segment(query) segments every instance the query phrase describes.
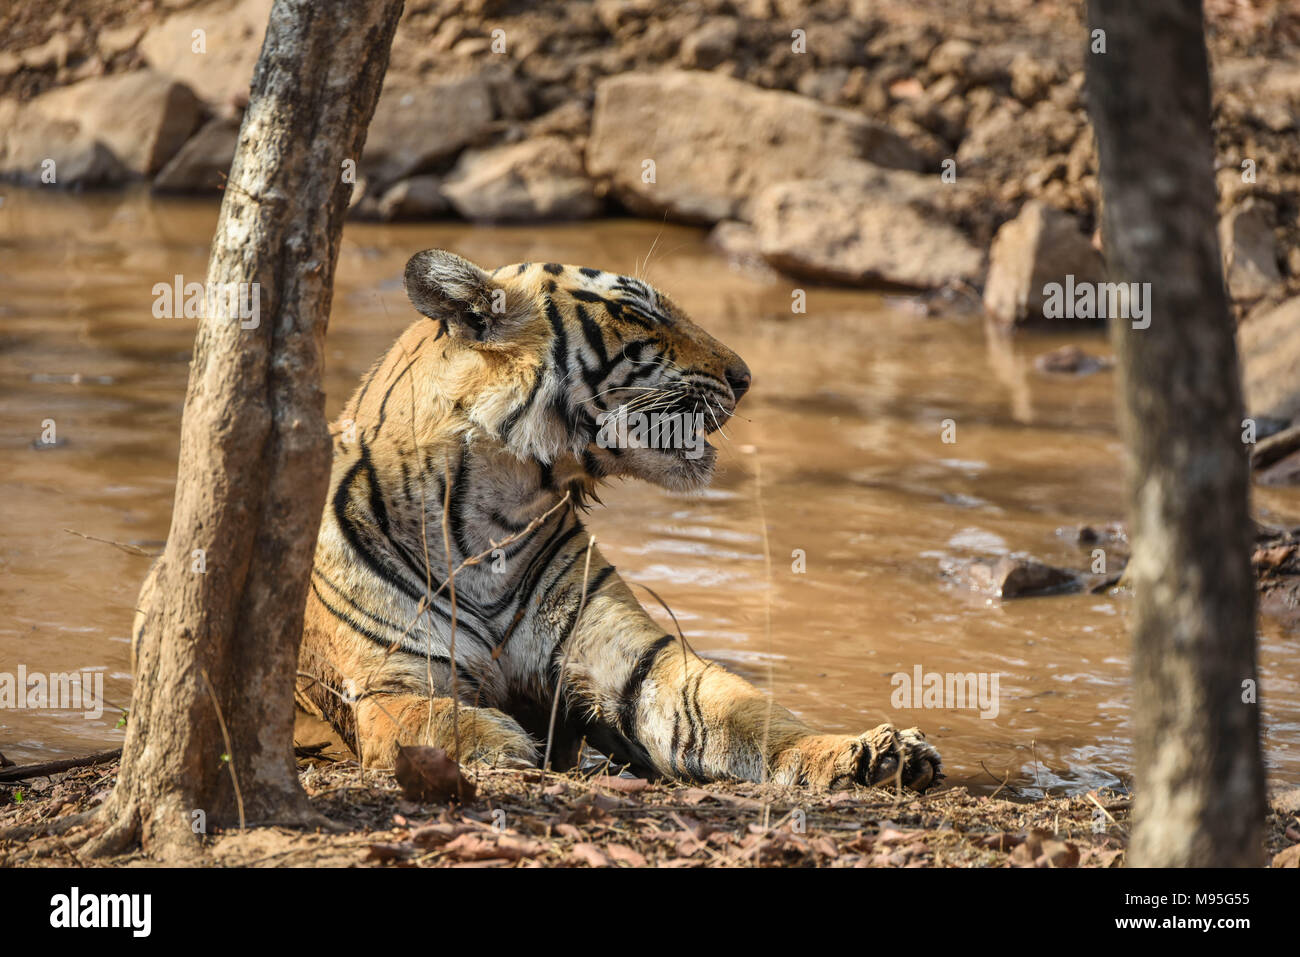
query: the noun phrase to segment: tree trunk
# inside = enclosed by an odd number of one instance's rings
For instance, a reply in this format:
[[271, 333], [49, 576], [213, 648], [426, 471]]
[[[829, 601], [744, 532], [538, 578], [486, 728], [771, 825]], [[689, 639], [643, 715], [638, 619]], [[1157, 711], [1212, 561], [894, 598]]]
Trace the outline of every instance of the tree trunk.
[[1135, 825], [1128, 863], [1145, 866], [1244, 866], [1262, 863], [1263, 779], [1256, 698], [1255, 583], [1250, 564], [1249, 474], [1237, 356], [1216, 234], [1216, 190], [1210, 122], [1210, 81], [1200, 0], [1089, 0], [1090, 43], [1104, 30], [1105, 52], [1088, 52], [1088, 99], [1099, 146], [1105, 252], [1111, 281], [1150, 283], [1148, 326], [1112, 318], [1122, 389], [1120, 418], [1130, 452], [1128, 482], [1133, 550], [1129, 574], [1136, 592], [1134, 613]]
[[386, 69], [402, 0], [275, 0], [257, 67], [209, 261], [208, 291], [255, 283], [258, 318], [234, 316], [211, 299], [198, 329], [182, 423], [177, 489], [167, 548], [145, 582], [137, 622], [136, 679], [118, 783], [100, 818], [108, 827], [86, 846], [90, 853], [112, 853], [138, 842], [156, 852], [190, 851], [200, 827], [249, 823], [304, 823], [315, 819], [298, 781], [293, 751], [293, 692], [308, 578], [330, 466], [331, 445], [323, 412], [321, 360], [339, 245], [353, 177], [344, 175], [344, 161], [358, 159]]

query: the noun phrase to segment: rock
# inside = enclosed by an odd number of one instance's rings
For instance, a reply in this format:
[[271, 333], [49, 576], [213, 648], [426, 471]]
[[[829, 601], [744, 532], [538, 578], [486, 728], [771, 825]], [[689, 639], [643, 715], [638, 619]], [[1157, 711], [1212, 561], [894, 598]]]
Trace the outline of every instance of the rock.
[[24, 68], [35, 71], [62, 69], [72, 60], [80, 57], [84, 51], [86, 40], [85, 29], [79, 21], [74, 21], [71, 27], [65, 30], [56, 31], [46, 42], [38, 46], [25, 49], [18, 54]]
[[667, 71], [653, 74], [628, 74], [610, 77], [597, 83], [591, 138], [587, 150], [587, 167], [592, 176], [608, 180], [617, 198], [634, 211], [657, 216], [666, 211], [679, 220], [712, 223], [725, 219], [748, 219], [750, 202], [767, 186], [788, 180], [821, 178], [838, 162], [864, 159], [889, 168], [920, 169], [924, 162], [915, 149], [890, 129], [849, 110], [830, 107], [790, 92], [767, 90], [714, 73]]
[[935, 76], [951, 75], [960, 80], [966, 77], [976, 57], [976, 47], [971, 42], [960, 39], [951, 39], [939, 44], [931, 54], [927, 66]]
[[1040, 157], [1056, 153], [1067, 155], [1087, 126], [1080, 111], [1065, 109], [1049, 100], [1042, 100], [1027, 110], [1017, 101], [1004, 98], [985, 112], [973, 108], [967, 133], [957, 151], [956, 160], [959, 175], [975, 175], [991, 180], [1015, 181], [1024, 176], [1025, 157]]
[[964, 235], [928, 209], [922, 198], [936, 188], [932, 177], [857, 164], [857, 175], [776, 184], [762, 191], [752, 213], [760, 250], [768, 264], [787, 274], [816, 281], [862, 285], [898, 285], [916, 288], [936, 288], [953, 281], [976, 282], [980, 276], [983, 257]]
[[371, 121], [361, 166], [380, 188], [418, 172], [454, 155], [487, 134], [494, 118], [491, 92], [488, 83], [477, 75], [416, 86], [385, 86]]
[[1273, 228], [1276, 212], [1269, 204], [1249, 199], [1220, 219], [1219, 230], [1225, 273], [1230, 293], [1235, 300], [1253, 301], [1262, 297], [1281, 280], [1277, 262], [1277, 248]]
[[486, 150], [471, 150], [462, 155], [443, 187], [443, 193], [461, 215], [470, 220], [492, 222], [586, 219], [598, 215], [603, 205], [595, 185], [586, 175], [578, 146], [568, 138], [555, 136], [539, 138]]
[[701, 26], [686, 37], [681, 46], [681, 60], [684, 66], [700, 69], [711, 69], [730, 57], [739, 37], [739, 28], [737, 20], [732, 17], [715, 17], [708, 20]]
[[1275, 813], [1285, 816], [1295, 816], [1300, 815], [1300, 787], [1292, 787], [1288, 788], [1279, 788], [1270, 793], [1268, 800], [1268, 807]]
[[110, 60], [136, 46], [144, 32], [144, 26], [138, 23], [129, 23], [121, 27], [100, 29], [96, 37], [96, 47], [105, 61]]
[[[128, 179], [131, 174], [106, 145], [83, 131], [76, 123], [50, 119], [33, 110], [30, 104], [21, 108], [11, 102], [0, 106], [0, 178], [32, 185], [53, 185], [66, 188], [116, 185]], [[47, 169], [55, 176], [52, 184], [43, 176]], [[52, 169], [46, 164], [53, 160]]]
[[726, 220], [717, 224], [710, 232], [707, 238], [708, 245], [719, 252], [734, 264], [771, 273], [770, 269], [762, 255], [761, 247], [756, 230], [750, 224], [735, 220]]
[[442, 178], [434, 175], [420, 175], [401, 180], [386, 191], [378, 203], [377, 212], [378, 218], [387, 221], [410, 220], [427, 220], [443, 217], [449, 210], [449, 205], [442, 192]]
[[1109, 358], [1101, 358], [1089, 355], [1076, 345], [1067, 345], [1052, 351], [1040, 354], [1034, 360], [1034, 366], [1038, 371], [1049, 374], [1082, 376], [1113, 367], [1113, 360]]
[[154, 71], [147, 69], [87, 80], [48, 92], [31, 101], [28, 108], [49, 119], [77, 124], [88, 138], [103, 142], [132, 174], [146, 176], [155, 173], [174, 156], [203, 118], [203, 106], [189, 88]]
[[1045, 564], [1029, 557], [1017, 556], [1003, 556], [995, 562], [980, 561], [973, 564], [968, 573], [972, 584], [976, 589], [1004, 599], [1036, 596], [1076, 591], [1081, 587], [1078, 576], [1072, 572]]
[[550, 135], [579, 136], [585, 139], [589, 133], [591, 121], [591, 110], [580, 100], [568, 100], [563, 104], [532, 120], [528, 126], [529, 136], [536, 137]]
[[1041, 320], [1046, 295], [1043, 288], [1050, 283], [1066, 283], [1066, 276], [1073, 275], [1075, 283], [1102, 281], [1103, 269], [1101, 255], [1079, 229], [1073, 217], [1037, 201], [1031, 201], [1022, 208], [1019, 215], [999, 228], [992, 245], [983, 302], [987, 313], [1007, 327]]
[[[185, 84], [215, 110], [247, 99], [254, 67], [262, 47], [273, 0], [211, 0], [173, 14], [149, 27], [137, 46], [142, 57], [152, 68]], [[195, 52], [201, 38], [203, 52]], [[194, 31], [203, 31], [197, 38]]]
[[1300, 296], [1260, 314], [1248, 316], [1238, 327], [1238, 337], [1242, 363], [1245, 403], [1248, 414], [1258, 418], [1265, 417], [1290, 421], [1300, 421]]
[[1009, 70], [1011, 81], [1011, 92], [1019, 100], [1027, 105], [1031, 104], [1045, 97], [1058, 78], [1056, 69], [1051, 65], [1038, 60], [1022, 52], [1017, 54], [1012, 60]]
[[232, 119], [216, 118], [206, 124], [182, 146], [180, 150], [155, 177], [152, 187], [155, 192], [217, 192], [224, 188], [226, 177], [232, 165], [238, 142], [240, 123]]
[[842, 95], [849, 78], [849, 71], [842, 67], [833, 67], [822, 70], [811, 70], [801, 75], [794, 86], [799, 94], [830, 104], [836, 104], [841, 101]]

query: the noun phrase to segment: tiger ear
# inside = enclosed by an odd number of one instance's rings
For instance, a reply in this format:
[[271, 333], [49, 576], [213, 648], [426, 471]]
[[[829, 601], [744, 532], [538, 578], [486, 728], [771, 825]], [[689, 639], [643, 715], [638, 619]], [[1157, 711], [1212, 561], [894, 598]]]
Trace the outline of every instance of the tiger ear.
[[456, 337], [484, 343], [508, 339], [527, 319], [532, 312], [529, 297], [503, 287], [479, 266], [455, 254], [441, 250], [431, 249], [416, 253], [405, 266], [404, 283], [409, 299], [420, 313], [443, 324], [444, 329]]

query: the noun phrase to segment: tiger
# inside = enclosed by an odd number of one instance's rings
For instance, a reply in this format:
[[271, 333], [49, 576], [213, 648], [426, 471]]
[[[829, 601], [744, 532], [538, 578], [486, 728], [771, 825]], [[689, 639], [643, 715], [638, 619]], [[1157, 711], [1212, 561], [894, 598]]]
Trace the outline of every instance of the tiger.
[[[335, 456], [310, 579], [300, 654], [299, 704], [330, 723], [366, 767], [393, 767], [402, 745], [433, 745], [461, 762], [508, 768], [574, 768], [587, 746], [636, 776], [679, 782], [752, 781], [834, 790], [894, 782], [922, 792], [942, 777], [940, 757], [919, 729], [882, 725], [859, 735], [820, 733], [751, 685], [658, 626], [592, 540], [581, 520], [611, 478], [638, 478], [677, 492], [703, 489], [713, 477], [718, 451], [707, 438], [723, 428], [752, 384], [751, 372], [739, 356], [697, 325], [668, 296], [638, 278], [589, 267], [527, 262], [487, 270], [451, 252], [431, 248], [414, 255], [405, 266], [403, 286], [419, 317], [369, 370], [331, 428]], [[617, 430], [650, 408], [678, 428], [660, 443], [651, 432]]]

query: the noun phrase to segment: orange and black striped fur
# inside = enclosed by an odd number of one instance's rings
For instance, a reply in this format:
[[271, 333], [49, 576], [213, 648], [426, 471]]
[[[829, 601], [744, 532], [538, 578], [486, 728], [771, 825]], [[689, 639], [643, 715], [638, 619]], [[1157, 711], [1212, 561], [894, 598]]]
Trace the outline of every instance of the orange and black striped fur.
[[[819, 734], [740, 678], [701, 658], [656, 624], [589, 540], [579, 515], [602, 479], [632, 475], [677, 490], [703, 488], [710, 480], [717, 453], [703, 438], [723, 425], [750, 384], [750, 372], [739, 356], [691, 322], [667, 297], [637, 279], [587, 268], [528, 262], [487, 271], [455, 255], [432, 249], [413, 256], [404, 272], [407, 294], [422, 316], [369, 372], [335, 424], [333, 473], [315, 557], [301, 655], [300, 702], [329, 720], [369, 766], [392, 766], [398, 744], [437, 744], [465, 760], [524, 767], [539, 764], [558, 685], [561, 689], [550, 761], [558, 767], [573, 763], [583, 741], [643, 774], [682, 779], [763, 779], [837, 789], [895, 777], [922, 789], [939, 776], [940, 760], [919, 731], [883, 726], [861, 735]], [[602, 413], [647, 410], [705, 424], [695, 451], [596, 441]], [[448, 567], [456, 568], [453, 606]]]

